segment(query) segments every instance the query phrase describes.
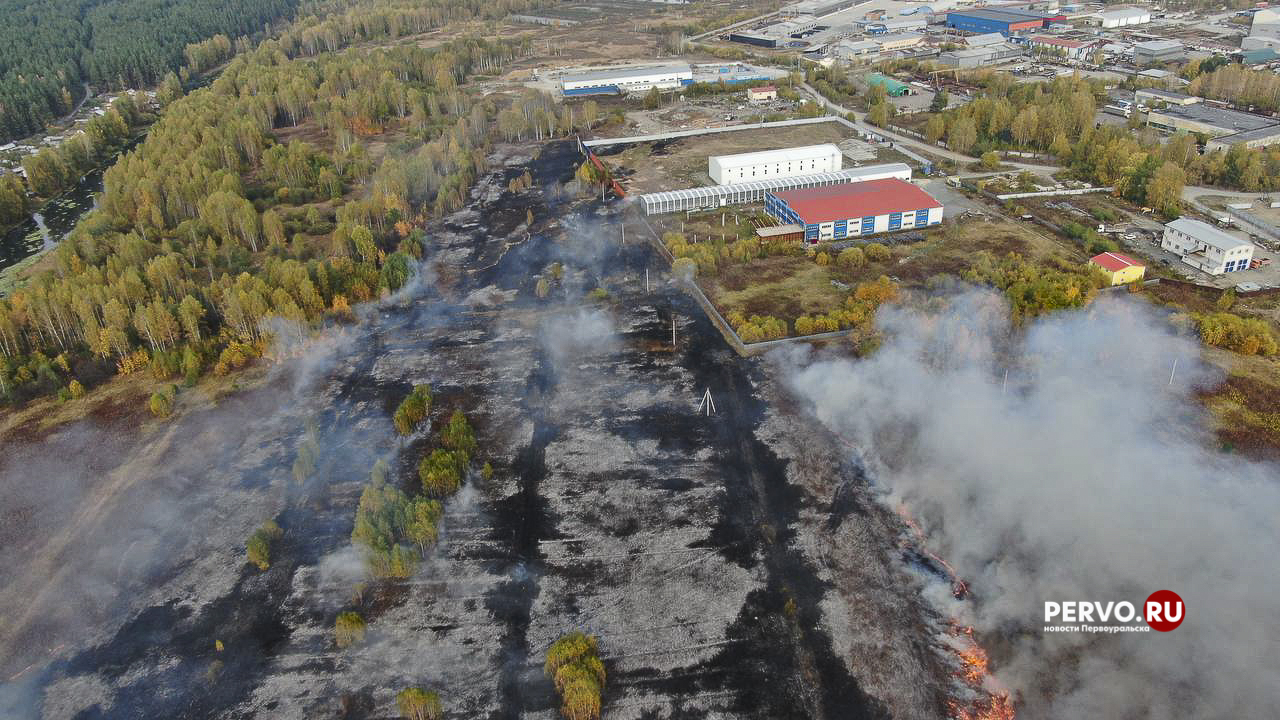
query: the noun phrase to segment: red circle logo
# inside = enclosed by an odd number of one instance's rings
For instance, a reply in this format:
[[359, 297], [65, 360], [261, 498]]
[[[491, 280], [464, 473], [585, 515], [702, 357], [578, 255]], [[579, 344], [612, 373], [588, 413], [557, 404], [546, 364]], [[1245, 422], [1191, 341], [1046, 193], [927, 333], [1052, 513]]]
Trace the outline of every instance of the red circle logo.
[[1158, 590], [1148, 597], [1143, 606], [1143, 617], [1151, 628], [1160, 632], [1168, 632], [1173, 630], [1181, 624], [1185, 614], [1185, 607], [1181, 598], [1175, 592], [1168, 590]]

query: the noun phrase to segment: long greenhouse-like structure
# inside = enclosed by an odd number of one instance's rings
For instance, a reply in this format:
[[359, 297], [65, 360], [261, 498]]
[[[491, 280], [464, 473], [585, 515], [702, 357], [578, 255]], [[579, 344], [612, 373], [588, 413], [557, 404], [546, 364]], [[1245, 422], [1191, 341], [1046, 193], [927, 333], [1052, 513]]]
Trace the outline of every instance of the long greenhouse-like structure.
[[646, 214], [650, 215], [708, 209], [754, 202], [763, 202], [767, 193], [784, 190], [825, 186], [888, 178], [896, 178], [909, 181], [911, 177], [911, 168], [901, 162], [879, 165], [845, 169], [837, 171], [737, 183], [730, 185], [719, 185], [660, 192], [640, 195]]

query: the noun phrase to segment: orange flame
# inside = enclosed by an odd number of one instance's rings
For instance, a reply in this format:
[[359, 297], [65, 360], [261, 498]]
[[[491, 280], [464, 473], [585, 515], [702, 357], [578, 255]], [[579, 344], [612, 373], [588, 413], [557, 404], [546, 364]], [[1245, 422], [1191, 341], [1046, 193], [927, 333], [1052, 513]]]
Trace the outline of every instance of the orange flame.
[[[961, 663], [957, 678], [976, 693], [977, 699], [967, 703], [956, 700], [948, 701], [949, 717], [953, 720], [1015, 720], [1014, 703], [1008, 692], [1000, 688], [998, 683], [990, 674], [989, 659], [985, 649], [975, 640], [973, 627], [963, 626], [953, 622], [950, 631], [957, 641], [952, 649]], [[950, 564], [927, 548], [924, 532], [910, 515], [905, 505], [900, 504], [896, 511], [915, 538], [914, 549], [926, 555], [945, 571], [952, 585], [953, 596], [960, 600], [968, 593], [969, 588]]]

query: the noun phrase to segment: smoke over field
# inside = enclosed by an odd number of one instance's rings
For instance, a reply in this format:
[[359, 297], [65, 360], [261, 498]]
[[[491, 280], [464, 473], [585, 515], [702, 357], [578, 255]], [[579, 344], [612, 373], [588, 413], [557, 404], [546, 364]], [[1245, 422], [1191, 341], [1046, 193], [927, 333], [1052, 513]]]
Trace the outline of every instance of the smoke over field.
[[[1199, 718], [1271, 716], [1280, 680], [1280, 646], [1276, 645], [1279, 536], [1274, 514], [1280, 507], [1280, 473], [1276, 467], [1251, 462], [1214, 448], [1191, 392], [1217, 378], [1199, 359], [1197, 347], [1141, 303], [1105, 298], [1086, 310], [1053, 315], [1011, 332], [1003, 298], [974, 291], [954, 298], [936, 314], [888, 308], [879, 317], [887, 342], [874, 356], [862, 361], [793, 355], [776, 357], [792, 388], [826, 426], [854, 443], [890, 505], [902, 504], [916, 517], [937, 553], [970, 585], [970, 599], [957, 601], [939, 587], [939, 609], [973, 625], [992, 652], [997, 678], [1014, 691], [1026, 717]], [[1177, 591], [1186, 603], [1186, 619], [1176, 631], [1106, 635], [1043, 633], [1044, 601], [1087, 600], [1140, 603], [1159, 588]]]

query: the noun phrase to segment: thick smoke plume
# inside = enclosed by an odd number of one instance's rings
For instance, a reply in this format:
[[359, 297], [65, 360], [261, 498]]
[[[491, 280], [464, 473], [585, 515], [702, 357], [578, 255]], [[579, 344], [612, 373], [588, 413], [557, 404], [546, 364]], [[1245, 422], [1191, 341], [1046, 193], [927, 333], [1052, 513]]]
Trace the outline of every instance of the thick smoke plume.
[[[942, 610], [974, 624], [997, 664], [997, 677], [1016, 692], [1024, 717], [1229, 718], [1273, 716], [1280, 680], [1280, 647], [1277, 643], [1280, 537], [1275, 518], [1280, 506], [1280, 471], [1273, 465], [1251, 462], [1216, 449], [1192, 392], [1217, 378], [1199, 359], [1198, 348], [1142, 303], [1104, 298], [1085, 310], [1055, 314], [1013, 332], [1001, 297], [974, 292], [954, 298], [937, 314], [886, 308], [878, 318], [887, 342], [865, 361], [777, 355], [792, 388], [829, 427], [855, 445], [891, 504], [903, 503], [923, 526], [933, 550], [951, 563], [973, 591], [963, 603], [940, 591]], [[1087, 600], [1141, 603], [1152, 591], [1168, 588], [1180, 594], [1186, 605], [1185, 621], [1171, 633], [1075, 634], [1043, 632], [1044, 601]]]

